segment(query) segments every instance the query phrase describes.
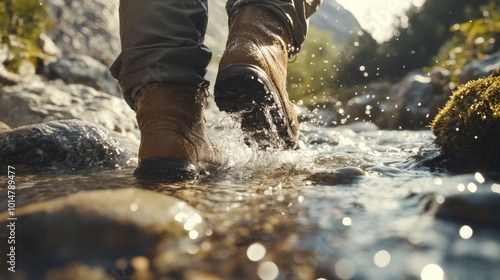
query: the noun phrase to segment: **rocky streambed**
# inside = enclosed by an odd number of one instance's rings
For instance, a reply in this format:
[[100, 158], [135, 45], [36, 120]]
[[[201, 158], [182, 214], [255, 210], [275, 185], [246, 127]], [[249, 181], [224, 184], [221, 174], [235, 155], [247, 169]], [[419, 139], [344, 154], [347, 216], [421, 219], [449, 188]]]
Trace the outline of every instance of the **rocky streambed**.
[[[296, 151], [282, 152], [255, 152], [243, 144], [242, 135], [234, 124], [224, 117], [211, 123], [210, 134], [229, 156], [225, 168], [213, 176], [197, 181], [170, 183], [159, 183], [136, 180], [132, 175], [135, 156], [122, 147], [123, 157], [116, 157], [112, 167], [97, 161], [93, 163], [84, 160], [80, 166], [65, 165], [63, 156], [60, 163], [44, 164], [48, 168], [35, 170], [22, 164], [11, 164], [15, 169], [15, 216], [9, 216], [7, 196], [2, 195], [0, 216], [2, 225], [0, 229], [2, 253], [8, 251], [8, 217], [16, 217], [15, 226], [16, 273], [7, 272], [7, 254], [2, 254], [2, 274], [7, 279], [498, 279], [500, 258], [500, 182], [495, 174], [474, 174], [456, 175], [443, 170], [431, 170], [421, 164], [423, 159], [432, 157], [437, 151], [430, 143], [433, 137], [430, 131], [386, 131], [366, 123], [356, 123], [335, 128], [320, 128], [303, 123], [302, 149]], [[5, 174], [1, 191], [7, 195], [7, 166], [1, 166]], [[114, 146], [103, 138], [95, 140], [115, 152]], [[72, 150], [71, 142], [82, 143], [81, 138], [68, 138], [67, 149]], [[81, 159], [93, 149], [79, 150]], [[85, 125], [80, 122], [69, 122], [75, 125]]]
[[[356, 88], [347, 103], [332, 99], [296, 108], [301, 122], [301, 149], [294, 151], [253, 151], [245, 145], [239, 127], [210, 103], [206, 113], [211, 138], [227, 155], [226, 165], [217, 173], [197, 181], [161, 183], [136, 180], [131, 174], [137, 163], [136, 153], [139, 135], [133, 112], [121, 98], [117, 85], [107, 69], [119, 51], [117, 2], [98, 0], [89, 1], [49, 0], [46, 5], [55, 27], [40, 37], [40, 48], [48, 57], [35, 68], [27, 63], [21, 74], [10, 73], [0, 64], [0, 261], [0, 279], [263, 279], [500, 279], [500, 176], [494, 172], [471, 172], [461, 175], [446, 171], [428, 125], [456, 87], [447, 70], [435, 68], [428, 73], [410, 72], [397, 84], [376, 83]], [[485, 76], [500, 67], [500, 56], [498, 52], [467, 64], [459, 77], [460, 84]], [[226, 17], [214, 15], [211, 22], [214, 33], [207, 34], [207, 43], [216, 53], [222, 52]], [[210, 64], [207, 79], [214, 80], [217, 67]], [[8, 49], [0, 48], [0, 62], [9, 57]], [[215, 1], [216, 9], [222, 11], [224, 3]]]

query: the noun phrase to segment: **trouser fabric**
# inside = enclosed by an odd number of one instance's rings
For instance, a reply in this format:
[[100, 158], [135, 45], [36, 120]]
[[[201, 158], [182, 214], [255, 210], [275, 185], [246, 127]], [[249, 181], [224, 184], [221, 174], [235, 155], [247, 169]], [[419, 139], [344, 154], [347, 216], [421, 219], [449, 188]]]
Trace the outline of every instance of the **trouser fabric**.
[[[135, 93], [141, 88], [149, 84], [156, 84], [170, 82], [181, 82], [195, 85], [201, 88], [207, 88], [210, 84], [204, 77], [212, 55], [210, 49], [202, 43], [206, 32], [208, 17], [208, 4], [206, 0], [121, 0], [119, 9], [120, 23], [121, 52], [110, 68], [112, 75], [117, 79], [126, 101], [131, 108], [135, 108]], [[226, 6], [226, 10], [229, 16], [236, 10], [238, 6], [250, 3], [268, 8], [278, 16], [285, 24], [294, 44], [291, 48], [290, 55], [299, 50], [306, 37], [309, 16], [316, 11], [322, 0], [228, 0]]]

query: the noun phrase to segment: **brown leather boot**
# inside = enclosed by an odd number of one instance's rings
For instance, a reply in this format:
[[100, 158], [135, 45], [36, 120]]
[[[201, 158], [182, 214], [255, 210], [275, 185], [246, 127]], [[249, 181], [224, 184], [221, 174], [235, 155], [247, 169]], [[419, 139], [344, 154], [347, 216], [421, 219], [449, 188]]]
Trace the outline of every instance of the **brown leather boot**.
[[205, 93], [196, 86], [180, 83], [168, 83], [160, 85], [151, 85], [141, 90], [136, 96], [136, 116], [141, 134], [141, 141], [139, 151], [139, 164], [134, 174], [137, 178], [146, 179], [164, 180], [193, 179], [214, 171], [222, 164], [222, 155], [207, 137], [205, 129], [205, 121], [202, 110], [207, 97]]
[[229, 35], [225, 51], [221, 59], [215, 86], [215, 101], [220, 110], [232, 113], [238, 113], [241, 118], [242, 129], [252, 138], [256, 140], [261, 150], [269, 147], [278, 148], [298, 148], [298, 121], [286, 90], [286, 82], [288, 55], [291, 39], [284, 24], [271, 12], [265, 8], [251, 4], [247, 4], [238, 8], [230, 17]]

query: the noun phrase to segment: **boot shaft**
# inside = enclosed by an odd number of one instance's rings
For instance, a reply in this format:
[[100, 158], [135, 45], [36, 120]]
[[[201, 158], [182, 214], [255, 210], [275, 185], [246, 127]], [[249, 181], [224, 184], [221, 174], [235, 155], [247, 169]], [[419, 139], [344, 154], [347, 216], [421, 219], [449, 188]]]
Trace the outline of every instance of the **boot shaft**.
[[206, 104], [206, 100], [208, 93], [201, 89], [195, 86], [181, 83], [169, 83], [164, 85], [158, 84], [150, 85], [140, 90], [136, 97], [136, 115], [139, 127], [143, 128], [153, 123], [157, 123], [157, 120], [164, 120], [171, 124], [173, 127], [182, 126], [196, 131], [200, 130], [204, 130], [203, 106]]
[[286, 82], [288, 55], [291, 39], [283, 23], [270, 11], [265, 8], [250, 4], [239, 7], [230, 17], [229, 33], [225, 52], [221, 59], [218, 69], [222, 69], [228, 65], [236, 63], [246, 63], [258, 66], [264, 70], [270, 77], [280, 92], [286, 92]]

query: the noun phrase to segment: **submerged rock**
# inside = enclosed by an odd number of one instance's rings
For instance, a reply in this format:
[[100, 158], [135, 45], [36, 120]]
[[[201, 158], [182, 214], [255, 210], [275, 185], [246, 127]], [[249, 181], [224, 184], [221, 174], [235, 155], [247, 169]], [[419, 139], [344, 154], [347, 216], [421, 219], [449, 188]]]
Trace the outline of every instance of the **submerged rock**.
[[[19, 269], [32, 273], [37, 270], [45, 270], [51, 266], [79, 262], [109, 268], [119, 258], [131, 258], [136, 256], [153, 257], [166, 247], [185, 240], [202, 238], [208, 228], [200, 214], [193, 208], [181, 200], [152, 191], [131, 188], [110, 190], [85, 191], [52, 200], [32, 204], [15, 209], [18, 220], [16, 224], [16, 255], [23, 256], [18, 263]], [[2, 229], [6, 227], [9, 212], [0, 213]]]
[[136, 147], [122, 139], [120, 142], [106, 129], [79, 120], [67, 120], [63, 121], [55, 121], [39, 124], [24, 126], [0, 134], [0, 164], [21, 164], [30, 166], [37, 170], [54, 168], [71, 169], [81, 169], [93, 166], [106, 167], [128, 166], [135, 165], [135, 157]]
[[315, 184], [331, 185], [348, 184], [352, 183], [356, 180], [365, 175], [365, 173], [362, 169], [355, 167], [346, 167], [337, 169], [333, 172], [323, 172], [315, 173], [309, 176], [304, 180], [309, 181]]
[[449, 170], [459, 172], [482, 171], [500, 171], [500, 70], [496, 73], [486, 78], [472, 81], [458, 88], [445, 106], [431, 124], [431, 128], [436, 138], [434, 142], [441, 148], [443, 163]]
[[428, 213], [439, 218], [456, 222], [469, 225], [487, 226], [500, 227], [500, 216], [497, 214], [500, 213], [500, 194], [492, 192], [481, 191], [483, 192], [461, 194], [457, 194], [446, 197], [442, 203], [438, 203], [434, 198], [428, 207]]
[[390, 116], [387, 120], [387, 128], [392, 129], [417, 129], [427, 127], [431, 121], [433, 116], [437, 113], [437, 108], [441, 107], [446, 101], [448, 95], [444, 94], [442, 88], [432, 83], [432, 79], [422, 72], [411, 72], [401, 82], [393, 87], [391, 95], [393, 99], [392, 106], [387, 112]]

